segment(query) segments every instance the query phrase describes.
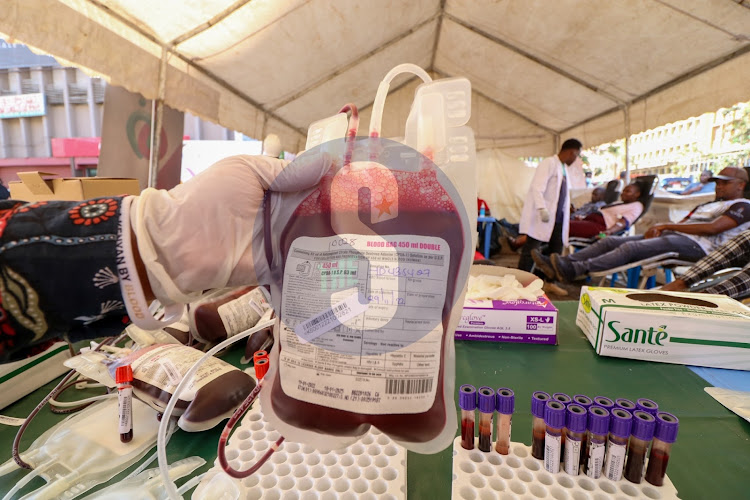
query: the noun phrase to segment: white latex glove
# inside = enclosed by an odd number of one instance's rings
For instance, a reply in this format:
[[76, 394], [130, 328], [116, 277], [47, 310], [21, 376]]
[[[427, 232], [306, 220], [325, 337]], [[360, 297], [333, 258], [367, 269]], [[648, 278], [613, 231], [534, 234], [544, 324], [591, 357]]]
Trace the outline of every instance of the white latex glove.
[[543, 223], [547, 223], [550, 219], [550, 215], [549, 211], [545, 208], [542, 208], [538, 210], [540, 218]]
[[263, 239], [263, 227], [258, 222], [265, 192], [274, 182], [273, 191], [279, 193], [300, 191], [317, 185], [331, 166], [331, 158], [324, 155], [308, 155], [295, 161], [295, 167], [273, 182], [289, 162], [272, 157], [241, 155], [223, 159], [192, 179], [168, 191], [148, 188], [133, 200], [130, 209], [130, 222], [137, 239], [138, 251], [147, 271], [149, 282], [156, 298], [165, 305], [192, 302], [203, 290], [245, 285], [257, 285], [257, 275], [266, 273], [255, 268], [253, 253], [253, 240]]

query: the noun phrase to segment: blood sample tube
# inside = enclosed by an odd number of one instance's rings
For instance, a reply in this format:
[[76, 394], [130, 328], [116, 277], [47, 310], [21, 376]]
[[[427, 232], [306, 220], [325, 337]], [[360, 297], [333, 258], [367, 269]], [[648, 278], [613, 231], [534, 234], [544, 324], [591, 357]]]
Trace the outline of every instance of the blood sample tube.
[[253, 360], [254, 362], [264, 358], [268, 359], [269, 357], [267, 351], [263, 350], [258, 350], [260, 351], [256, 351], [253, 355]]
[[610, 399], [606, 397], [602, 396], [597, 396], [593, 398], [594, 404], [602, 407], [606, 409], [610, 412], [614, 409], [614, 402]]
[[[578, 405], [583, 407], [587, 413], [593, 402], [588, 396], [579, 394], [573, 396], [573, 402]], [[585, 471], [586, 458], [586, 454], [588, 439], [588, 433], [584, 431], [583, 438], [581, 444], [580, 463], [580, 467], [581, 471]]]
[[679, 420], [674, 415], [664, 412], [659, 412], [656, 417], [656, 427], [647, 469], [645, 478], [647, 482], [655, 486], [662, 486], [666, 472], [671, 450], [671, 446], [676, 440], [679, 427]]
[[509, 454], [511, 436], [512, 416], [514, 409], [514, 393], [511, 389], [505, 388], [499, 388], [496, 394], [496, 409], [498, 413], [496, 420], [496, 444], [495, 449], [500, 454], [505, 455]]
[[564, 393], [554, 393], [552, 396], [553, 399], [558, 401], [567, 406], [568, 404], [572, 402], [572, 401], [571, 397]]
[[560, 469], [561, 445], [561, 437], [565, 423], [565, 405], [558, 401], [552, 400], [547, 402], [545, 407], [544, 418], [546, 428], [545, 437], [544, 466], [547, 471], [551, 473], [557, 473]]
[[531, 402], [532, 424], [532, 456], [537, 459], [544, 460], [545, 437], [546, 427], [544, 420], [545, 404], [552, 399], [548, 393], [541, 391], [537, 391], [533, 393]]
[[627, 411], [632, 414], [636, 409], [636, 404], [629, 400], [624, 398], [617, 398], [615, 401], [615, 407], [623, 409]]
[[565, 430], [566, 434], [564, 460], [564, 469], [567, 474], [577, 476], [579, 473], [580, 461], [583, 439], [586, 433], [587, 421], [587, 412], [582, 406], [572, 403], [567, 406], [566, 413], [566, 421]]
[[478, 391], [479, 423], [479, 429], [478, 450], [485, 452], [490, 452], [492, 447], [492, 420], [496, 405], [495, 391], [489, 387], [480, 387]]
[[624, 475], [627, 480], [633, 483], [637, 484], [641, 483], [645, 471], [646, 457], [649, 446], [653, 438], [656, 422], [654, 417], [648, 413], [638, 410], [633, 413], [633, 423], [628, 448], [627, 458]]
[[619, 481], [622, 477], [626, 451], [628, 440], [630, 436], [633, 418], [629, 412], [620, 408], [616, 408], [611, 411], [610, 429], [604, 468], [604, 476], [613, 481]]
[[133, 391], [132, 383], [133, 379], [132, 369], [130, 365], [123, 365], [116, 368], [115, 376], [118, 392], [119, 433], [121, 442], [128, 443], [133, 439], [132, 395]]
[[[566, 406], [571, 403], [572, 399], [567, 394], [563, 393], [554, 393], [552, 396], [553, 399], [558, 401], [562, 403], [562, 404]], [[566, 433], [564, 427], [561, 436], [561, 464], [564, 463], [565, 449], [565, 445]]]
[[475, 411], [477, 404], [477, 393], [474, 386], [467, 384], [461, 386], [459, 390], [459, 405], [462, 411], [461, 429], [462, 437], [462, 447], [470, 450], [474, 448]]
[[636, 406], [637, 410], [643, 411], [650, 414], [656, 418], [658, 411], [658, 404], [652, 400], [644, 398], [641, 398], [636, 401]]
[[260, 381], [265, 375], [268, 371], [269, 367], [269, 358], [261, 358], [254, 361], [254, 368], [256, 376], [256, 380]]
[[586, 452], [587, 459], [584, 472], [590, 477], [594, 479], [600, 479], [605, 456], [606, 443], [608, 436], [610, 421], [610, 414], [608, 410], [599, 406], [590, 406], [588, 413], [588, 444]]
[[573, 402], [583, 407], [587, 410], [591, 407], [593, 403], [592, 399], [585, 395], [579, 394], [573, 396]]

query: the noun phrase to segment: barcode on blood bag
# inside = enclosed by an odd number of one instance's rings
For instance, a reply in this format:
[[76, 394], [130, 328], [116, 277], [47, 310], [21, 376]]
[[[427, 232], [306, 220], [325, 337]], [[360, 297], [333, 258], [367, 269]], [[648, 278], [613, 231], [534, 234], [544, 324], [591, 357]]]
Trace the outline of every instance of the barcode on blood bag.
[[319, 316], [308, 321], [303, 325], [306, 330], [308, 330], [321, 322], [329, 319], [340, 314], [347, 313], [349, 309], [348, 304], [342, 303], [331, 309], [327, 311]]
[[390, 379], [386, 380], [386, 394], [405, 394], [426, 393], [431, 391], [433, 382], [433, 378], [425, 378], [423, 379]]

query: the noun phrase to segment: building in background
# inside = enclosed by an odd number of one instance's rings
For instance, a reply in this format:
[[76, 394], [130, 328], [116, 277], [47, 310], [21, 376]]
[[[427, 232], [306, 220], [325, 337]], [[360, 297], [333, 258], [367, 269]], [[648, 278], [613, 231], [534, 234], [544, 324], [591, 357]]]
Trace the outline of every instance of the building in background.
[[[91, 77], [77, 68], [63, 67], [51, 56], [34, 54], [26, 45], [9, 43], [0, 39], [0, 178], [4, 184], [18, 179], [16, 171], [40, 171], [67, 177], [96, 175], [99, 152], [106, 81], [100, 78]], [[185, 140], [238, 141], [257, 142], [236, 132], [185, 113]], [[248, 144], [248, 152], [258, 149], [256, 145]]]
[[[711, 170], [715, 172], [728, 165], [750, 166], [750, 102], [747, 102], [662, 126], [632, 135], [629, 148], [631, 176], [656, 174], [661, 177], [692, 177], [695, 181], [703, 170]], [[624, 141], [620, 140], [592, 148], [585, 153], [596, 179], [601, 182], [614, 178], [625, 166]]]

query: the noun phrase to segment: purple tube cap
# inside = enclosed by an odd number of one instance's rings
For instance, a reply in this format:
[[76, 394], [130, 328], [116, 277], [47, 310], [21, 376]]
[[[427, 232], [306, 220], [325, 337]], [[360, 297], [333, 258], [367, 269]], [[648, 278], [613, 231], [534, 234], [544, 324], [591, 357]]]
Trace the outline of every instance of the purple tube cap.
[[573, 396], [573, 401], [574, 403], [584, 407], [584, 408], [588, 409], [593, 403], [592, 399], [587, 396], [582, 394], [578, 394]]
[[644, 398], [641, 398], [636, 401], [636, 406], [637, 410], [643, 411], [652, 415], [652, 416], [656, 416], [658, 412], [658, 404], [652, 400]]
[[624, 409], [632, 413], [636, 410], [636, 404], [630, 400], [623, 398], [617, 398], [615, 401], [615, 407]]
[[633, 423], [631, 431], [631, 435], [636, 438], [646, 441], [650, 441], [653, 439], [656, 423], [656, 419], [651, 415], [649, 413], [638, 410], [633, 413]]
[[606, 397], [602, 396], [596, 396], [593, 400], [595, 405], [597, 405], [605, 408], [609, 410], [610, 410], [615, 407], [614, 406], [614, 402], [610, 399]]
[[472, 411], [476, 409], [477, 403], [477, 393], [475, 387], [469, 384], [465, 384], [460, 387], [459, 392], [459, 407], [463, 410]]
[[583, 406], [572, 403], [566, 407], [566, 428], [572, 432], [581, 433], [586, 431], [587, 423], [587, 411]]
[[606, 408], [594, 405], [589, 408], [588, 413], [588, 429], [592, 434], [599, 435], [605, 435], [609, 432], [610, 414]]
[[564, 393], [554, 393], [552, 396], [553, 399], [558, 401], [564, 404], [565, 405], [570, 404], [572, 400], [569, 395], [568, 395]]
[[479, 411], [483, 413], [494, 413], [496, 404], [495, 391], [489, 387], [484, 386], [479, 388], [478, 393], [478, 403]]
[[551, 398], [549, 394], [543, 391], [537, 391], [533, 393], [531, 403], [531, 411], [533, 416], [539, 418], [544, 418], [545, 406], [546, 404]]
[[546, 403], [544, 411], [544, 420], [546, 425], [552, 428], [559, 429], [565, 427], [566, 409], [564, 404], [555, 400], [551, 400]]
[[675, 443], [678, 432], [679, 426], [679, 421], [677, 417], [667, 412], [659, 412], [656, 417], [656, 428], [654, 437], [666, 443]]
[[513, 414], [514, 410], [514, 393], [511, 389], [507, 388], [499, 388], [496, 393], [496, 410], [501, 414]]
[[611, 434], [620, 438], [626, 438], [630, 437], [633, 420], [632, 415], [626, 410], [620, 408], [616, 408], [611, 411], [610, 430]]

